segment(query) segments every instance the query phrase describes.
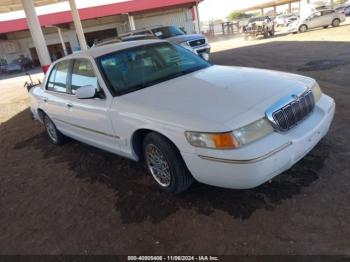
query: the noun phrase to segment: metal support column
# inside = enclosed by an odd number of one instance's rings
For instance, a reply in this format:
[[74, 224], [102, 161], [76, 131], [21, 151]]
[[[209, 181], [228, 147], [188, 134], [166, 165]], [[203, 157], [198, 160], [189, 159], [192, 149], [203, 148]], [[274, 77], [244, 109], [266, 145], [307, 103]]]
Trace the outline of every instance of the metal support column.
[[62, 35], [61, 28], [57, 27], [57, 30], [61, 43], [64, 53], [65, 56], [69, 55], [68, 54], [64, 40]]
[[196, 4], [194, 8], [195, 8], [195, 13], [197, 25], [197, 28], [198, 32], [196, 33], [200, 34], [201, 32], [200, 20], [198, 8], [198, 2], [196, 2]]
[[[73, 20], [75, 27], [76, 32], [79, 42], [81, 50], [87, 50], [87, 45], [83, 30], [80, 18], [79, 13], [76, 6], [75, 0], [69, 0], [70, 7]], [[23, 1], [25, 0], [21, 0]]]
[[128, 18], [130, 30], [133, 31], [131, 30], [136, 30], [135, 22], [134, 21], [134, 17], [133, 16], [128, 14]]
[[36, 49], [41, 66], [45, 74], [47, 70], [51, 63], [51, 59], [48, 51], [43, 33], [36, 12], [34, 5], [33, 0], [22, 0], [22, 3], [27, 20], [28, 25], [34, 45]]

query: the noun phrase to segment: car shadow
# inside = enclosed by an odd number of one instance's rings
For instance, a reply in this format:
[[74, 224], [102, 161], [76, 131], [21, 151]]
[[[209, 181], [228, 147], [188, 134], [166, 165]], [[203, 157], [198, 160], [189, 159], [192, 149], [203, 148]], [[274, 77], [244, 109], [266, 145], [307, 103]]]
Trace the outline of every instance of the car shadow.
[[[40, 152], [42, 156], [49, 165], [54, 165], [62, 162], [68, 164], [70, 170], [80, 179], [88, 183], [102, 183], [114, 190], [116, 196], [115, 207], [124, 223], [141, 223], [148, 219], [157, 224], [180, 209], [191, 210], [204, 215], [209, 215], [218, 210], [222, 211], [237, 219], [247, 219], [258, 209], [272, 210], [283, 201], [301, 193], [303, 188], [309, 186], [319, 178], [318, 173], [328, 156], [329, 143], [327, 139], [321, 142], [316, 148], [294, 167], [271, 181], [253, 189], [247, 190], [235, 190], [219, 188], [196, 183], [185, 193], [178, 195], [171, 195], [160, 191], [146, 171], [143, 164], [135, 162], [72, 140], [60, 147], [50, 143], [43, 130], [37, 134], [18, 142], [13, 146], [13, 150], [29, 150], [33, 152]], [[25, 125], [30, 125], [34, 122], [29, 118], [29, 111], [25, 110], [14, 118], [22, 118], [19, 122]], [[7, 121], [6, 128], [12, 128], [11, 123]]]

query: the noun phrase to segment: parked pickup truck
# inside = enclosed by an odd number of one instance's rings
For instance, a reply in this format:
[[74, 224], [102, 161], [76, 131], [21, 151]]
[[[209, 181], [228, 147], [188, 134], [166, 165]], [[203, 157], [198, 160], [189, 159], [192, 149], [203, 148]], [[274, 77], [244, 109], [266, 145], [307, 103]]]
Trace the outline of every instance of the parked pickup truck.
[[171, 43], [179, 45], [197, 54], [203, 58], [208, 61], [210, 52], [210, 46], [207, 39], [204, 35], [198, 34], [187, 34], [179, 28], [175, 26], [153, 26], [155, 27], [150, 27], [132, 31], [120, 35], [120, 38], [124, 38], [128, 36], [144, 35], [148, 35], [156, 37], [159, 39], [163, 39], [168, 41]]
[[245, 36], [246, 40], [247, 39], [251, 36], [256, 37], [260, 35], [262, 35], [266, 38], [270, 36], [273, 36], [275, 32], [273, 20], [268, 16], [262, 16], [260, 17], [254, 17], [250, 18], [247, 25], [243, 27], [243, 32]]
[[42, 122], [52, 143], [59, 145], [68, 137], [136, 161], [145, 161], [148, 170], [160, 188], [167, 192], [179, 193], [189, 188], [194, 180], [219, 187], [242, 189], [255, 187], [271, 179], [292, 166], [307, 154], [327, 132], [334, 116], [335, 101], [323, 93], [315, 80], [305, 76], [259, 69], [212, 65], [192, 52], [166, 41], [156, 40], [144, 40], [119, 43], [98, 47], [67, 56], [54, 62], [50, 67], [42, 85], [31, 88], [29, 92], [31, 111], [34, 117]]

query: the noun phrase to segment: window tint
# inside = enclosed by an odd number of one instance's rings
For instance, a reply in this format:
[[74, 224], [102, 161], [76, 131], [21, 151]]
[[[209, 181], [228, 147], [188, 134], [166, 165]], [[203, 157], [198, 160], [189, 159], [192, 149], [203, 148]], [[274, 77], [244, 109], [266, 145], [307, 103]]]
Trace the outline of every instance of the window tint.
[[322, 15], [326, 15], [334, 13], [334, 11], [332, 10], [326, 10], [322, 12]]
[[85, 59], [78, 59], [76, 60], [75, 60], [72, 72], [71, 89], [72, 93], [75, 94], [77, 89], [83, 86], [90, 85], [94, 86], [97, 90], [98, 85], [97, 82], [97, 78], [95, 75], [91, 62]]
[[192, 52], [187, 50], [184, 48], [166, 43], [150, 45], [137, 47], [105, 55], [99, 58], [99, 62], [104, 73], [111, 86], [116, 92], [121, 94], [134, 91], [149, 86], [205, 68], [211, 65]]
[[179, 29], [178, 27], [174, 26], [165, 26], [167, 27], [162, 27], [154, 29], [152, 29], [153, 34], [159, 38], [162, 39], [168, 38], [174, 36], [180, 35], [184, 35], [184, 32]]
[[64, 93], [66, 92], [66, 88], [67, 78], [69, 67], [69, 62], [70, 61], [67, 60], [57, 63], [51, 72], [51, 73], [49, 77], [47, 88], [48, 90], [58, 92]]

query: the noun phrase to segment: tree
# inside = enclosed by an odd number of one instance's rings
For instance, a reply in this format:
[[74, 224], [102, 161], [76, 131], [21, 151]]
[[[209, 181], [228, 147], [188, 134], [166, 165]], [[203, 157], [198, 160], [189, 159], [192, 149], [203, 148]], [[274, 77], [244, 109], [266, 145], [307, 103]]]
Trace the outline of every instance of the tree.
[[233, 21], [243, 19], [249, 18], [253, 16], [252, 14], [248, 14], [240, 12], [234, 12], [230, 13], [228, 17], [227, 16], [228, 20]]
[[341, 5], [344, 4], [349, 0], [336, 0], [333, 2], [337, 5]]

